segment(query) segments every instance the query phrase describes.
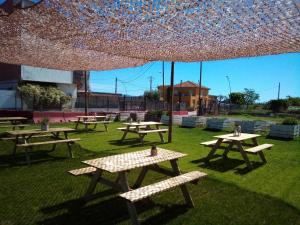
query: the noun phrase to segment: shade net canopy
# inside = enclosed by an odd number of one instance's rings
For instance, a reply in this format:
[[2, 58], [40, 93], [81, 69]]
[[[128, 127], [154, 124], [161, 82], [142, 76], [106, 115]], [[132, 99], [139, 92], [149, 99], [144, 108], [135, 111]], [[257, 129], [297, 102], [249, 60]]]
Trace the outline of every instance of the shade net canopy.
[[300, 52], [300, 0], [213, 0], [207, 1], [185, 0], [151, 0], [96, 1], [88, 0], [45, 0], [31, 9], [13, 11], [12, 15], [0, 17], [0, 62], [69, 70], [107, 70], [141, 65], [149, 61], [161, 60], [166, 61], [182, 61], [186, 62], [224, 59], [294, 52]]

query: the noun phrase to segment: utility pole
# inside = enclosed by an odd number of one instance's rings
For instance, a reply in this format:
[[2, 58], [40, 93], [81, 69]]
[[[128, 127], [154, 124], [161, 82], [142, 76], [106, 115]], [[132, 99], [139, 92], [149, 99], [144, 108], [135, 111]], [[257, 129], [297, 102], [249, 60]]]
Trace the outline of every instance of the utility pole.
[[152, 74], [149, 78], [148, 76], [150, 83], [150, 92], [152, 92], [152, 86], [153, 78]]
[[87, 93], [88, 95], [87, 90], [88, 92], [87, 87], [87, 71], [84, 71], [84, 75], [85, 87], [85, 116], [87, 116], [88, 107], [88, 103], [87, 96], [88, 98]]
[[165, 96], [165, 92], [164, 77], [164, 60], [162, 63], [162, 81], [163, 91], [162, 89], [163, 103], [165, 101], [164, 96]]
[[230, 76], [226, 76], [228, 82], [230, 94], [229, 95], [229, 111], [231, 111], [231, 98], [230, 100], [231, 94], [231, 85], [229, 77]]
[[117, 84], [118, 80], [116, 76], [115, 81], [115, 94], [117, 94]]
[[199, 96], [198, 103], [198, 116], [202, 115], [202, 60], [200, 63], [200, 73], [199, 88], [199, 94], [198, 98]]
[[168, 133], [168, 142], [171, 143], [172, 141], [172, 133], [173, 115], [173, 106], [174, 90], [174, 62], [171, 62], [171, 78], [170, 91], [170, 95], [169, 112], [169, 116]]
[[278, 101], [280, 98], [280, 83], [279, 81], [278, 90]]

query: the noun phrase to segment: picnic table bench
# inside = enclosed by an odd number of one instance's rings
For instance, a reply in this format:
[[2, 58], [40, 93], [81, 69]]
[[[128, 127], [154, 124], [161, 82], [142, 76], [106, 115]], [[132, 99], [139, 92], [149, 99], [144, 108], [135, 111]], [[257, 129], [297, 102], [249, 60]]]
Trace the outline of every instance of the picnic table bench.
[[[177, 162], [179, 158], [186, 156], [185, 154], [164, 149], [158, 148], [158, 153], [155, 157], [150, 155], [150, 149], [134, 152], [121, 154], [95, 159], [83, 161], [83, 163], [89, 165], [86, 167], [69, 171], [73, 176], [89, 175], [91, 179], [83, 199], [88, 200], [95, 189], [98, 182], [116, 190], [121, 193], [119, 196], [126, 200], [128, 211], [133, 225], [139, 224], [137, 213], [134, 204], [136, 202], [143, 199], [179, 186], [186, 202], [189, 206], [194, 207], [193, 201], [185, 184], [192, 181], [195, 185], [199, 179], [206, 176], [206, 174], [198, 171], [194, 171], [182, 174], [180, 170]], [[156, 183], [141, 187], [142, 183], [145, 178], [147, 173], [150, 170], [172, 177]], [[130, 187], [128, 183], [127, 175], [131, 169], [142, 168], [142, 169], [135, 183]], [[111, 173], [117, 173], [118, 175], [116, 180], [114, 182], [103, 177], [105, 171]], [[171, 165], [171, 169], [159, 166], [158, 163], [169, 161]]]
[[28, 119], [24, 117], [0, 117], [0, 128], [12, 128], [12, 130], [15, 130], [17, 128], [23, 129], [25, 127], [30, 125], [27, 124], [23, 124], [22, 122]]
[[[19, 130], [9, 131], [5, 132], [10, 136], [1, 140], [11, 140], [14, 142], [14, 146], [12, 154], [14, 158], [16, 154], [17, 148], [23, 147], [25, 152], [27, 164], [30, 164], [30, 156], [28, 150], [29, 148], [30, 150], [33, 146], [48, 145], [53, 145], [51, 151], [55, 150], [57, 144], [65, 143], [67, 145], [68, 149], [69, 156], [72, 158], [73, 157], [71, 145], [78, 141], [82, 140], [78, 138], [73, 139], [69, 139], [67, 133], [75, 130], [71, 128], [50, 128], [49, 130], [45, 131], [37, 129], [31, 130]], [[33, 138], [37, 138], [40, 137], [49, 137], [53, 139], [51, 140], [47, 140], [35, 142], [28, 142]], [[63, 138], [60, 137], [60, 133], [64, 134]]]
[[[126, 127], [116, 128], [119, 130], [123, 132], [124, 132], [122, 137], [121, 139], [121, 143], [125, 139], [128, 133], [133, 133], [137, 134], [139, 139], [142, 144], [144, 143], [144, 138], [147, 134], [154, 133], [158, 133], [159, 136], [161, 140], [161, 142], [165, 142], [164, 141], [163, 133], [165, 133], [169, 130], [167, 129], [163, 129], [159, 127], [163, 123], [150, 121], [148, 122], [138, 122], [126, 123], [122, 123], [127, 126]], [[152, 127], [153, 125], [154, 127], [154, 128]]]
[[[260, 135], [258, 134], [253, 134], [241, 133], [240, 136], [236, 136], [233, 134], [229, 134], [214, 136], [218, 139], [204, 142], [200, 143], [205, 146], [211, 147], [211, 151], [209, 153], [206, 158], [206, 163], [207, 163], [213, 158], [215, 153], [220, 147], [222, 143], [225, 143], [229, 145], [224, 149], [223, 157], [227, 157], [227, 154], [231, 151], [238, 151], [241, 155], [246, 164], [249, 169], [252, 169], [252, 165], [247, 155], [248, 154], [254, 154], [259, 156], [264, 163], [266, 163], [267, 162], [265, 156], [263, 152], [263, 150], [272, 148], [273, 144], [265, 144], [259, 145], [257, 139]], [[244, 141], [249, 140], [249, 138], [252, 142], [252, 147], [247, 149], [243, 148]], [[235, 146], [238, 148], [233, 148]]]
[[78, 129], [79, 124], [83, 124], [85, 126], [85, 130], [88, 130], [89, 125], [93, 125], [95, 126], [91, 129], [96, 129], [97, 125], [99, 124], [103, 124], [107, 133], [108, 129], [108, 124], [112, 122], [112, 121], [109, 120], [108, 121], [106, 116], [77, 116], [78, 119], [75, 122], [75, 129]]

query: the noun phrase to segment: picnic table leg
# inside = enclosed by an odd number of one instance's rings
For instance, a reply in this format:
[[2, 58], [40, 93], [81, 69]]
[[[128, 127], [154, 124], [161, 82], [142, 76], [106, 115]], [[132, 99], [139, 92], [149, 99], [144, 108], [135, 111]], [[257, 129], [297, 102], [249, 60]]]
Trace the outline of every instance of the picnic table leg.
[[28, 151], [28, 147], [25, 147], [24, 151], [25, 150], [26, 161], [29, 166], [31, 164], [30, 159], [29, 152]]
[[[72, 158], [74, 158], [72, 150], [72, 145], [71, 147], [72, 144], [68, 142], [65, 144], [67, 144], [69, 157]], [[67, 132], [64, 132], [64, 135], [65, 139], [68, 139], [68, 135]]]
[[[160, 136], [161, 142], [165, 143], [163, 142], [166, 142], [164, 140], [163, 133], [162, 132], [158, 132], [159, 136]], [[159, 129], [159, 125], [157, 123], [156, 128], [157, 129]]]
[[105, 128], [106, 132], [108, 132], [108, 127], [106, 123], [103, 123]]
[[142, 145], [144, 145], [144, 138], [146, 134], [139, 134], [139, 138]]
[[222, 156], [224, 157], [222, 158], [227, 158], [227, 154], [229, 153], [230, 149], [232, 149], [233, 145], [234, 145], [232, 141], [225, 150]]
[[128, 132], [126, 131], [128, 130], [125, 130], [123, 135], [121, 139], [121, 143], [126, 137]]
[[256, 138], [252, 138], [252, 141], [254, 146], [258, 146], [259, 145], [257, 139]]
[[139, 188], [141, 185], [148, 171], [148, 168], [147, 167], [143, 167], [134, 185], [133, 186], [134, 190], [135, 188]]
[[16, 152], [18, 141], [19, 143], [19, 136], [17, 135], [14, 142], [14, 147], [12, 153], [12, 158], [15, 159]]
[[[193, 201], [189, 192], [187, 188], [186, 184], [184, 184], [180, 186], [181, 190], [186, 202], [189, 206], [194, 208], [195, 207]], [[176, 175], [180, 175], [181, 173], [180, 169], [177, 163], [177, 159], [170, 161], [172, 168]]]
[[237, 141], [236, 144], [237, 145], [241, 155], [242, 155], [243, 158], [246, 164], [249, 169], [252, 169], [252, 166], [250, 161], [248, 157], [246, 152], [245, 152], [241, 143], [242, 142]]
[[79, 117], [76, 123], [75, 128], [76, 129], [77, 129], [80, 121], [80, 119]]
[[[263, 151], [259, 151], [261, 152], [258, 152], [258, 154], [261, 159], [265, 164], [267, 161], [264, 155]], [[259, 144], [257, 140], [257, 138], [252, 138], [252, 141], [254, 146], [258, 146]]]
[[99, 179], [102, 175], [103, 171], [98, 169], [99, 170], [95, 170], [97, 171], [92, 175], [90, 183], [83, 198], [84, 200], [88, 200], [88, 199], [94, 191], [96, 186]]
[[214, 145], [209, 153], [206, 157], [205, 162], [208, 163], [209, 163], [209, 160], [212, 159], [212, 158], [217, 150], [221, 144], [223, 140], [222, 138], [219, 138], [215, 145]]
[[[140, 224], [138, 220], [137, 212], [135, 207], [134, 204], [128, 201], [126, 201], [127, 206], [129, 214], [130, 214], [131, 221], [133, 225], [138, 225]], [[130, 188], [128, 184], [127, 176], [126, 172], [120, 172], [120, 184], [123, 192], [127, 192], [131, 189]]]

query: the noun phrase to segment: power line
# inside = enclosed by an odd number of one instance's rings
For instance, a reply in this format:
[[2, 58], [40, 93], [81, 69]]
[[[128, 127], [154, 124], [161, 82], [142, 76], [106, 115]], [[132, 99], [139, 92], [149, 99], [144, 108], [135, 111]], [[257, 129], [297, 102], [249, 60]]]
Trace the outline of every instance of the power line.
[[149, 64], [148, 68], [142, 73], [135, 78], [131, 80], [123, 81], [121, 82], [128, 83], [132, 82], [138, 79], [146, 73], [154, 64], [155, 63], [150, 63], [152, 64]]

